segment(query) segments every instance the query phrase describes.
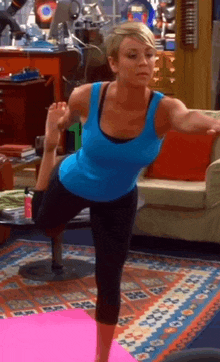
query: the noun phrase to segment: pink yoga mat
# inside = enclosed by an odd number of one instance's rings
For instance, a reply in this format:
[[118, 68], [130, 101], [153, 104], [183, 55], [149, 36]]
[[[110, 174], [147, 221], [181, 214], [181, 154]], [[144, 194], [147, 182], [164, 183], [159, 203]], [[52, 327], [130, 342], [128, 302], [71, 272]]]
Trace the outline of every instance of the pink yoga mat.
[[[0, 361], [3, 362], [94, 362], [96, 347], [96, 322], [82, 309], [75, 309], [56, 312], [41, 313], [36, 315], [21, 317], [16, 317], [0, 320]], [[114, 340], [112, 344], [110, 355], [109, 362], [117, 362], [121, 361], [132, 362], [137, 361], [127, 351]]]

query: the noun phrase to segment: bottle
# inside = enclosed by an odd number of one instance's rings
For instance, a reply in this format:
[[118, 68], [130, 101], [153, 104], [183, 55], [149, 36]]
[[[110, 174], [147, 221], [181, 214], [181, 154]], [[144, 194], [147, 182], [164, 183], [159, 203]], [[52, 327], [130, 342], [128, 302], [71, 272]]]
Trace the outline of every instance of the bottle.
[[65, 41], [65, 39], [68, 35], [69, 37], [68, 30], [66, 22], [62, 22], [58, 24], [58, 49], [61, 51], [66, 51], [67, 49], [67, 45]]
[[32, 218], [32, 197], [28, 190], [28, 187], [25, 187], [25, 218], [30, 219]]

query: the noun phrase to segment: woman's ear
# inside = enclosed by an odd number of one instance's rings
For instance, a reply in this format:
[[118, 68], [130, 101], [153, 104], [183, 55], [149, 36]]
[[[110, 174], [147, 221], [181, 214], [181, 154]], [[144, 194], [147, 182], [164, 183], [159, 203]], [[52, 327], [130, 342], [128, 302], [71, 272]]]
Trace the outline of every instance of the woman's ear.
[[113, 73], [117, 73], [118, 71], [118, 63], [112, 56], [108, 56], [108, 61], [111, 69]]

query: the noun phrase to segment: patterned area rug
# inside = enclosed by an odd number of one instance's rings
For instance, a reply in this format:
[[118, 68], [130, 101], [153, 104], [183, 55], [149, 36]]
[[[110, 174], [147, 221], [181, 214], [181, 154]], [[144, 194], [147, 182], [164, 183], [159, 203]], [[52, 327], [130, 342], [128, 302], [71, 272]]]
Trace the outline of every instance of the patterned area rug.
[[[138, 361], [150, 361], [157, 362], [162, 361], [171, 353], [185, 349], [189, 343], [193, 341], [212, 319], [218, 311], [220, 306], [220, 263], [218, 262], [162, 256], [130, 251], [124, 268], [121, 286], [121, 305], [120, 316], [114, 337], [121, 346], [125, 349]], [[0, 319], [11, 317], [20, 317], [29, 315], [54, 311], [78, 308], [84, 309], [91, 317], [95, 319], [95, 311], [97, 291], [95, 281], [95, 275], [91, 274], [77, 280], [63, 281], [41, 282], [23, 278], [18, 273], [20, 267], [28, 263], [51, 258], [51, 248], [48, 242], [34, 242], [23, 240], [17, 240], [13, 245], [3, 248], [0, 252]], [[63, 258], [87, 261], [95, 265], [95, 251], [94, 247], [68, 245], [63, 245]]]

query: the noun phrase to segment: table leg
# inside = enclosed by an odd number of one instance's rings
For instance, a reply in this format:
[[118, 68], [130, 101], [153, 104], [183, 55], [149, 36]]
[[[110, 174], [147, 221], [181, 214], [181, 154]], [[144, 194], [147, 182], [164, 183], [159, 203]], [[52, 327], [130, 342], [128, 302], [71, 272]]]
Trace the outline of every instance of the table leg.
[[63, 269], [62, 256], [62, 249], [63, 233], [62, 233], [52, 238], [51, 237], [52, 249], [52, 270], [61, 270]]

